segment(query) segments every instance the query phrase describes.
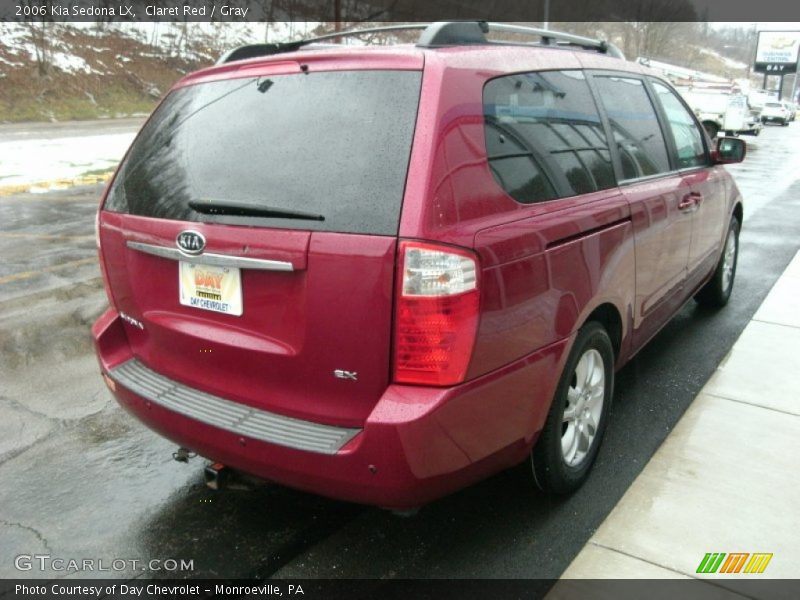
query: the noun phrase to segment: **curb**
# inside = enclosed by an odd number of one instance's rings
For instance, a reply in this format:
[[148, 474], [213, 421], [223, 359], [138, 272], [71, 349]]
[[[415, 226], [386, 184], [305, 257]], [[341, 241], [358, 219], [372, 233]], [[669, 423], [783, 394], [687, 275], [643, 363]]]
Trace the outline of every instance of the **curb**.
[[52, 191], [68, 189], [72, 187], [83, 185], [92, 185], [109, 181], [115, 171], [113, 169], [103, 173], [79, 176], [74, 178], [64, 178], [20, 184], [0, 186], [0, 197], [25, 193], [40, 194]]

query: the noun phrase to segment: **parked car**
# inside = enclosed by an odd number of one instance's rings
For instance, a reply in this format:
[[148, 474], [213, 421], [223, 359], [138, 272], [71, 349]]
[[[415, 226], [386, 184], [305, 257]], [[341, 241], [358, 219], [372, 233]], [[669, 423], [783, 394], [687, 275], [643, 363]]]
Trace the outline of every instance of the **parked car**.
[[[736, 137], [711, 141], [687, 105], [667, 82], [600, 41], [512, 26], [459, 22], [428, 25], [415, 46], [365, 47], [298, 43], [251, 46], [235, 50], [220, 64], [189, 75], [177, 83], [141, 130], [110, 184], [96, 219], [101, 268], [110, 305], [92, 329], [103, 378], [123, 407], [151, 428], [187, 449], [237, 470], [326, 496], [401, 510], [415, 507], [528, 460], [533, 480], [547, 493], [571, 493], [587, 478], [607, 425], [616, 373], [691, 299], [715, 309], [728, 303], [736, 271], [743, 199], [723, 164], [743, 160], [746, 145]], [[558, 45], [492, 43], [485, 38], [486, 29], [554, 38]]]
[[784, 102], [775, 101], [767, 101], [761, 113], [761, 119], [763, 123], [772, 122], [777, 122], [786, 127], [791, 120], [789, 111]]
[[783, 102], [788, 114], [788, 119], [790, 123], [796, 119], [797, 105], [791, 102]]

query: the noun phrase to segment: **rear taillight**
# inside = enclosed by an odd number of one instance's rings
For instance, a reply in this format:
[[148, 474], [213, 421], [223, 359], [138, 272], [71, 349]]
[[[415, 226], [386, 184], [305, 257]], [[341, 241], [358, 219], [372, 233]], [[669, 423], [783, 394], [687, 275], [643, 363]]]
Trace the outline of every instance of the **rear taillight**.
[[394, 380], [399, 383], [434, 385], [454, 385], [464, 380], [473, 350], [479, 317], [478, 261], [475, 254], [467, 250], [413, 241], [401, 241], [399, 249], [399, 261], [400, 267], [396, 307], [394, 346]]

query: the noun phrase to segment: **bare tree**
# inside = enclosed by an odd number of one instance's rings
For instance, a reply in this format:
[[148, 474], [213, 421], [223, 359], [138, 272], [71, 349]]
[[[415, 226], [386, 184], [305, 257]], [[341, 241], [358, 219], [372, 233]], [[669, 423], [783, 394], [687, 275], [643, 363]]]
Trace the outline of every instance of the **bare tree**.
[[37, 72], [40, 77], [46, 76], [49, 72], [51, 64], [51, 31], [53, 20], [50, 11], [50, 0], [21, 0], [21, 5], [29, 10], [30, 17], [25, 17], [21, 24], [28, 29], [34, 48], [35, 59], [37, 67]]
[[106, 10], [115, 6], [115, 2], [112, 0], [101, 0], [96, 4], [102, 9], [100, 12], [100, 16], [95, 17], [95, 32], [97, 36], [100, 36], [108, 27], [115, 17], [111, 15], [111, 10]]

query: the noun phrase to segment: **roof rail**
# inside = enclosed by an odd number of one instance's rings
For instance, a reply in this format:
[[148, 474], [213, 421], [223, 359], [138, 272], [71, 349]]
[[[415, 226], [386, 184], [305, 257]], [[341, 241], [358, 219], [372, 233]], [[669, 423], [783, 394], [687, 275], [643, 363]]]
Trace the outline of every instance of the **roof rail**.
[[423, 31], [417, 43], [417, 47], [430, 48], [458, 45], [519, 44], [514, 42], [503, 42], [486, 40], [485, 34], [491, 32], [503, 32], [536, 36], [540, 38], [538, 45], [575, 46], [589, 50], [594, 50], [618, 58], [625, 59], [623, 53], [615, 46], [605, 41], [561, 32], [509, 24], [480, 21], [450, 21], [431, 23], [417, 23], [377, 27], [336, 32], [302, 40], [280, 43], [247, 45], [236, 48], [223, 55], [216, 63], [219, 64], [261, 56], [265, 56], [295, 51], [305, 46], [332, 39], [357, 36], [373, 33], [421, 29]]
[[607, 54], [616, 58], [625, 59], [624, 55], [618, 47], [604, 40], [597, 39], [580, 36], [567, 33], [524, 26], [500, 23], [488, 23], [489, 31], [498, 31], [539, 36], [543, 45], [549, 45], [553, 43], [578, 46], [587, 49], [593, 49], [601, 53]]
[[414, 23], [410, 24], [395, 25], [336, 32], [297, 41], [246, 45], [235, 48], [222, 55], [216, 65], [245, 59], [296, 51], [302, 47], [317, 43], [322, 41], [344, 37], [351, 37], [365, 34], [407, 30], [425, 29], [431, 24], [427, 23]]

